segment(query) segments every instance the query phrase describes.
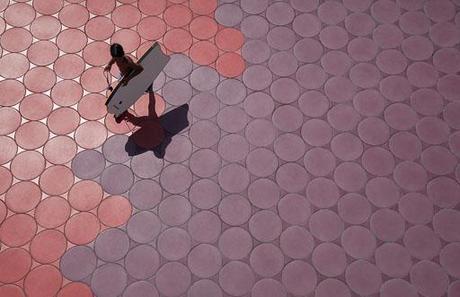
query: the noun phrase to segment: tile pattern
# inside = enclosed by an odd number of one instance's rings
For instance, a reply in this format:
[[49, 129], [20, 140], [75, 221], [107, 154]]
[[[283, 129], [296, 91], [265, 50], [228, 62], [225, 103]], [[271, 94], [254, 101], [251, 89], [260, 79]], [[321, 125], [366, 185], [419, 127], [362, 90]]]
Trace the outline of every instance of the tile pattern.
[[[266, 0], [209, 0], [171, 1], [58, 0], [12, 1], [4, 0], [0, 2], [0, 73], [1, 77], [0, 114], [0, 295], [13, 296], [282, 296], [457, 296], [460, 291], [459, 200], [460, 178], [458, 162], [459, 66], [459, 0], [347, 0], [339, 1], [295, 0], [274, 2]], [[129, 133], [136, 128], [126, 123], [116, 124], [103, 105], [106, 87], [101, 68], [108, 62], [108, 43], [120, 41], [128, 52], [139, 57], [154, 39], [159, 41], [172, 60], [154, 83], [159, 114], [185, 103], [189, 104], [190, 128], [172, 139], [163, 161], [149, 152], [131, 157], [125, 151]], [[132, 109], [139, 115], [147, 114], [148, 97], [144, 96]]]

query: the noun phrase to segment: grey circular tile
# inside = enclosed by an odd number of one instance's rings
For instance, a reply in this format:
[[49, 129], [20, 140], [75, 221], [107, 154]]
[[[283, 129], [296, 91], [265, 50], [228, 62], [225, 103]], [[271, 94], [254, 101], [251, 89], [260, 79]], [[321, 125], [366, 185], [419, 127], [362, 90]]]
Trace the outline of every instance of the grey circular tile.
[[176, 106], [181, 105], [187, 103], [191, 99], [192, 95], [192, 88], [186, 81], [177, 79], [178, 80], [172, 80], [168, 82], [164, 85], [162, 94], [165, 100], [169, 103]]
[[162, 197], [162, 190], [160, 186], [156, 181], [145, 179], [146, 180], [141, 180], [135, 183], [131, 189], [129, 193], [129, 199], [132, 204], [136, 208], [140, 210], [146, 210], [151, 209], [157, 205], [161, 201]]
[[134, 180], [134, 176], [130, 168], [124, 165], [119, 164], [115, 164], [105, 169], [101, 177], [101, 184], [105, 192], [115, 195], [124, 193], [130, 189], [132, 185]]
[[216, 90], [216, 94], [219, 100], [223, 103], [229, 105], [235, 105], [243, 101], [246, 96], [246, 89], [244, 85], [240, 80], [232, 79], [225, 79], [219, 83]]
[[150, 242], [160, 233], [161, 225], [160, 219], [154, 214], [150, 212], [146, 211], [141, 211], [132, 216], [129, 220], [127, 224], [127, 232], [129, 237], [133, 240], [139, 243], [146, 243]]
[[170, 59], [166, 66], [165, 65], [164, 71], [168, 76], [174, 79], [178, 79], [183, 78], [189, 74], [192, 70], [192, 62], [188, 56], [181, 54], [174, 54], [170, 56]]
[[91, 248], [84, 246], [74, 246], [67, 251], [62, 257], [60, 261], [60, 269], [64, 277], [70, 280], [74, 281], [78, 281], [82, 280], [91, 274], [96, 268], [97, 260], [96, 256], [94, 252]]
[[105, 161], [104, 157], [100, 152], [93, 150], [84, 150], [77, 154], [73, 160], [71, 166], [73, 171], [75, 175], [81, 179], [93, 179], [101, 174], [105, 167]]
[[190, 82], [192, 86], [196, 89], [200, 91], [207, 91], [215, 88], [219, 82], [219, 76], [216, 71], [212, 68], [206, 66], [202, 66], [193, 70], [190, 76]]
[[243, 17], [243, 13], [241, 9], [238, 5], [232, 4], [224, 4], [219, 6], [218, 6], [214, 13], [214, 16], [217, 22], [222, 25], [228, 27], [233, 27], [237, 25], [242, 21]]
[[96, 269], [92, 277], [91, 282], [91, 287], [94, 293], [98, 296], [102, 297], [106, 297], [117, 296], [121, 294], [127, 285], [127, 275], [125, 269], [121, 266], [117, 264], [108, 263], [103, 265]]
[[125, 256], [129, 249], [129, 239], [126, 233], [120, 229], [114, 228], [110, 228], [101, 233], [97, 238], [95, 242], [95, 247], [94, 249], [97, 256], [102, 260], [106, 262], [113, 262], [117, 261]]
[[114, 135], [107, 139], [103, 146], [102, 151], [106, 159], [111, 162], [116, 163], [124, 163], [130, 158], [125, 148], [125, 146], [128, 141], [128, 136], [124, 135]]
[[131, 160], [131, 167], [135, 175], [141, 178], [151, 178], [156, 176], [160, 173], [163, 168], [164, 161], [162, 159], [158, 159], [151, 150], [146, 152], [135, 156]]
[[153, 276], [159, 267], [160, 263], [160, 258], [158, 253], [152, 246], [148, 245], [139, 245], [134, 248], [130, 250], [125, 259], [125, 266], [126, 270], [130, 276], [136, 279], [141, 280], [145, 280]]

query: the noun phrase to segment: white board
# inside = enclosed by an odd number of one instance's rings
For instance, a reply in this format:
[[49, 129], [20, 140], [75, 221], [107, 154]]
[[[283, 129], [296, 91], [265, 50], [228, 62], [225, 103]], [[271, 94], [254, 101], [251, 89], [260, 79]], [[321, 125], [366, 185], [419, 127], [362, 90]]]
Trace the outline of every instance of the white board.
[[138, 61], [143, 67], [143, 71], [131, 79], [125, 87], [120, 83], [116, 86], [106, 102], [108, 112], [117, 116], [118, 116], [130, 107], [143, 95], [145, 91], [153, 82], [166, 65], [170, 58], [170, 57], [162, 52], [159, 44], [155, 43]]

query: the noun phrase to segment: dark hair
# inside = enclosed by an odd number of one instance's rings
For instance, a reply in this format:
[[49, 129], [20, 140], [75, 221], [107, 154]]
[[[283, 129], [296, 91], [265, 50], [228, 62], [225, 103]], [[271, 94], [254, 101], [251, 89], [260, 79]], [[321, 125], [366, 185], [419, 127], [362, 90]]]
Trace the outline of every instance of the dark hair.
[[115, 43], [110, 46], [110, 52], [112, 57], [123, 57], [125, 53], [124, 52], [123, 48], [120, 44], [116, 43]]

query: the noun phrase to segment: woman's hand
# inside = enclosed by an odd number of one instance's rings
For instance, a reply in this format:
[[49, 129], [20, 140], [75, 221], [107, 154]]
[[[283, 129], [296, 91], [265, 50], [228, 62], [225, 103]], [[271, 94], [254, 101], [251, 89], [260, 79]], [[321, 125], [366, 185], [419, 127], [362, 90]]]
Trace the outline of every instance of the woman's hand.
[[111, 68], [111, 65], [107, 65], [104, 69], [104, 71], [110, 72]]

